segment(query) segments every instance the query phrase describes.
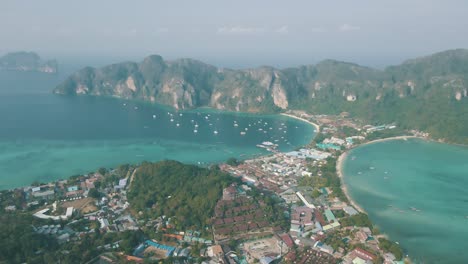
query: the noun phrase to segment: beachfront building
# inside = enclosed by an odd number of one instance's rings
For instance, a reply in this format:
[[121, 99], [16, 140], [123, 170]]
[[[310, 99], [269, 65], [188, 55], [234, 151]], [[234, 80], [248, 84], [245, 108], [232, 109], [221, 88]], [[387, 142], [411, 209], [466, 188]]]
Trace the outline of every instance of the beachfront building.
[[351, 206], [345, 206], [344, 208], [343, 206], [343, 211], [349, 215], [352, 216], [358, 214], [358, 211], [356, 210]]
[[340, 146], [345, 144], [346, 143], [345, 140], [333, 137], [332, 136], [329, 140], [328, 138], [323, 141], [323, 143], [327, 144], [331, 144], [340, 145]]

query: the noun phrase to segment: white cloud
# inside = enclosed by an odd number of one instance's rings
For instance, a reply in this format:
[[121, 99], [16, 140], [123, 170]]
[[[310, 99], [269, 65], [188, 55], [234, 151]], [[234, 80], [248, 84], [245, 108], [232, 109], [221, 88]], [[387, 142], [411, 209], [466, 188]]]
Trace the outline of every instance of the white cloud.
[[289, 30], [288, 26], [284, 25], [285, 26], [282, 26], [276, 29], [275, 32], [278, 33], [282, 34], [286, 34], [290, 31]]
[[261, 33], [266, 31], [265, 28], [259, 27], [251, 27], [235, 26], [229, 27], [225, 26], [217, 29], [217, 33], [220, 34], [252, 34]]
[[352, 31], [356, 31], [362, 29], [358, 26], [354, 26], [349, 24], [344, 23], [346, 24], [341, 25], [339, 28], [339, 30], [343, 32]]

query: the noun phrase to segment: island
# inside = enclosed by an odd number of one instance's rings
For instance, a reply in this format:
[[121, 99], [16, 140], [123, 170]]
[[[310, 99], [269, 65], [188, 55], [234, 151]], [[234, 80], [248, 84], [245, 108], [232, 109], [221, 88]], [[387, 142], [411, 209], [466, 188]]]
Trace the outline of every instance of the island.
[[58, 69], [58, 64], [56, 60], [42, 60], [38, 54], [33, 52], [12, 52], [0, 57], [0, 70], [13, 71], [35, 72], [50, 73], [57, 73]]

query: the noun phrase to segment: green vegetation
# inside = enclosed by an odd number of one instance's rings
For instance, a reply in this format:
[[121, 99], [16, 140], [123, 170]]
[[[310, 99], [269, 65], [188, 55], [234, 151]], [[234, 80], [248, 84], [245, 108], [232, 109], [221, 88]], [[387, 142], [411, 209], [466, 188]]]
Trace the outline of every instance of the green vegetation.
[[397, 260], [401, 260], [403, 257], [403, 251], [401, 247], [397, 244], [384, 238], [380, 238], [378, 239], [379, 243], [379, 247], [383, 250], [391, 253], [395, 256]]
[[39, 235], [35, 233], [31, 224], [33, 221], [32, 216], [28, 214], [1, 214], [0, 219], [1, 223], [0, 228], [0, 262], [11, 263], [20, 263], [24, 262], [33, 263], [45, 263], [49, 260], [53, 259], [51, 253], [45, 254], [36, 254], [36, 252], [47, 251], [52, 251], [58, 248], [58, 245], [55, 239], [43, 235]]
[[231, 166], [237, 166], [241, 164], [241, 161], [240, 161], [233, 157], [229, 158], [226, 162], [226, 164], [227, 164]]
[[373, 228], [373, 226], [367, 214], [362, 213], [358, 213], [358, 214], [351, 216], [350, 216], [346, 218], [340, 219], [340, 222], [342, 226], [349, 226], [366, 227]]
[[332, 190], [332, 194], [330, 195], [333, 195], [341, 200], [341, 201], [348, 202], [348, 200], [341, 187], [341, 180], [337, 174], [336, 169], [336, 159], [331, 157], [330, 157], [325, 160], [327, 161], [325, 165], [321, 167], [322, 175], [322, 177], [326, 179], [326, 187], [328, 187]]
[[334, 250], [338, 250], [338, 248], [347, 248], [347, 246], [345, 242], [343, 240], [343, 236], [341, 233], [337, 232], [336, 232], [328, 235], [324, 241], [326, 244], [331, 246]]
[[163, 161], [156, 163], [143, 163], [138, 169], [131, 187], [128, 193], [128, 198], [134, 210], [143, 212], [146, 216], [151, 217], [164, 216], [171, 217], [171, 223], [178, 230], [183, 230], [186, 228], [194, 228], [201, 230], [208, 225], [210, 217], [212, 216], [215, 205], [222, 195], [222, 189], [236, 180], [227, 174], [222, 172], [216, 167], [210, 169], [197, 167], [192, 165], [187, 165], [174, 161]]
[[366, 139], [370, 141], [376, 140], [377, 139], [393, 137], [404, 135], [405, 135], [404, 131], [402, 129], [396, 128], [394, 129], [387, 129], [379, 131], [371, 132], [373, 133], [368, 134]]

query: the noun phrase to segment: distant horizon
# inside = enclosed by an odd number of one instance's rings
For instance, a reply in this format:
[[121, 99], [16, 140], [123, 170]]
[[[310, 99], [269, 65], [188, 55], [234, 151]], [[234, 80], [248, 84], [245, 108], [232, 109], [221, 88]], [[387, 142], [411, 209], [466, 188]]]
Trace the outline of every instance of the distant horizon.
[[174, 0], [170, 1], [141, 0], [138, 4], [121, 0], [114, 0], [67, 2], [59, 0], [44, 1], [5, 1], [0, 12], [0, 31], [2, 35], [1, 53], [13, 50], [33, 50], [45, 57], [115, 57], [134, 60], [153, 54], [159, 54], [168, 59], [186, 57], [198, 59], [221, 67], [242, 68], [269, 65], [281, 68], [315, 63], [324, 59], [331, 59], [351, 62], [370, 67], [377, 68], [398, 64], [407, 59], [467, 45], [468, 2], [460, 0], [443, 1], [429, 0], [394, 0], [383, 3], [370, 0], [342, 1], [336, 2], [298, 0], [292, 3], [278, 0], [261, 0], [255, 1], [239, 0], [234, 2], [213, 0], [195, 1]]
[[357, 60], [353, 60], [354, 57], [350, 55], [339, 56], [335, 58], [331, 57], [317, 56], [308, 60], [307, 58], [300, 58], [299, 55], [288, 57], [269, 57], [265, 56], [253, 57], [247, 54], [236, 56], [232, 56], [221, 57], [210, 55], [179, 56], [176, 54], [170, 54], [150, 53], [145, 55], [129, 54], [124, 55], [120, 54], [100, 53], [66, 54], [43, 52], [35, 50], [0, 50], [0, 57], [12, 52], [35, 52], [44, 60], [56, 59], [59, 64], [66, 65], [70, 63], [76, 64], [82, 67], [87, 66], [98, 67], [121, 62], [130, 61], [139, 63], [145, 58], [152, 55], [160, 55], [164, 60], [169, 61], [186, 58], [198, 60], [211, 65], [221, 68], [243, 69], [248, 68], [255, 68], [265, 66], [269, 66], [280, 69], [310, 65], [314, 65], [325, 60], [332, 60], [357, 64], [361, 66], [382, 70], [390, 66], [400, 65], [408, 60], [423, 57], [450, 50], [468, 49], [464, 47], [457, 47], [448, 49], [434, 51], [429, 53], [423, 52], [417, 55], [413, 56], [405, 54], [400, 54], [400, 56], [373, 56], [363, 57]]

